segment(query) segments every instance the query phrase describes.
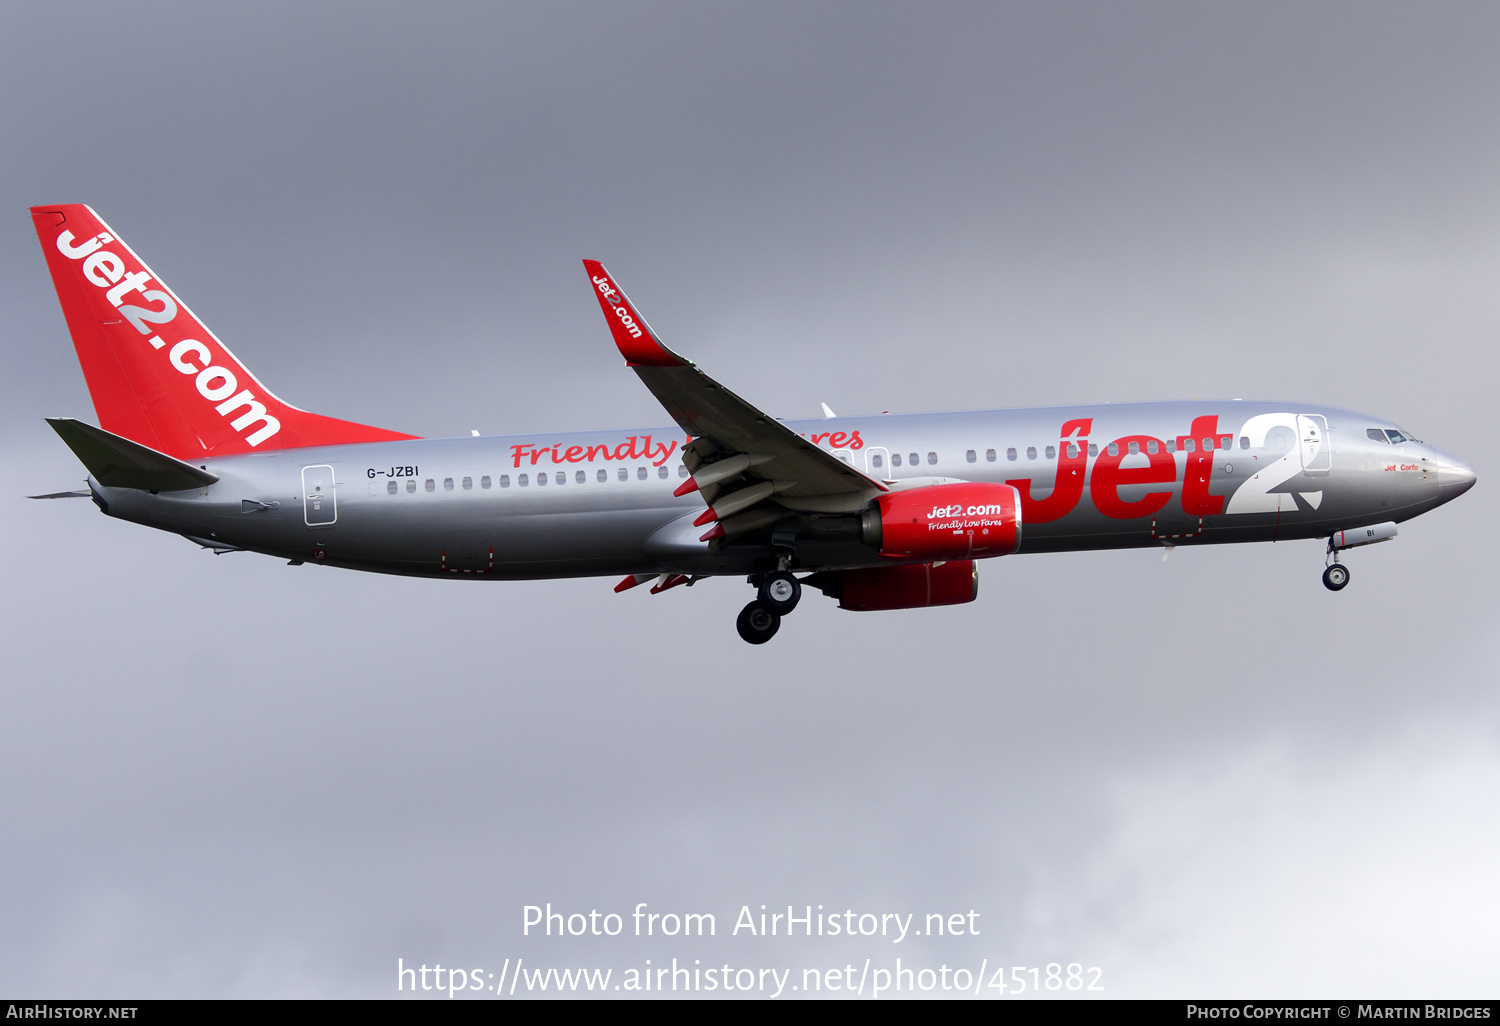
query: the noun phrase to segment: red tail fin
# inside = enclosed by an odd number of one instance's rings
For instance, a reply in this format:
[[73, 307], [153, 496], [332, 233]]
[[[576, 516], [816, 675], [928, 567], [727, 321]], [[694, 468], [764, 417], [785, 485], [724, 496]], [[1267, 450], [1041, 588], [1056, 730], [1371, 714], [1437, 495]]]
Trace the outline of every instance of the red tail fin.
[[102, 428], [180, 459], [319, 445], [409, 439], [413, 436], [309, 413], [281, 401], [259, 382], [89, 207], [79, 204], [30, 208], [33, 219]]

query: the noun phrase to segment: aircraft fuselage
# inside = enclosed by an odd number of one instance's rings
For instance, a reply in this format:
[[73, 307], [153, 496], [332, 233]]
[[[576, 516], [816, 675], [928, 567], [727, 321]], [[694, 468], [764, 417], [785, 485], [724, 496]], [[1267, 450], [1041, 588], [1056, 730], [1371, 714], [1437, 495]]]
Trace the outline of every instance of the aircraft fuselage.
[[[753, 537], [711, 545], [692, 522], [705, 505], [697, 493], [672, 496], [689, 474], [681, 459], [685, 433], [674, 427], [521, 436], [427, 439], [286, 449], [196, 461], [220, 480], [204, 488], [157, 494], [90, 483], [108, 514], [220, 546], [369, 571], [421, 576], [508, 579], [659, 573], [702, 575], [752, 573], [766, 567], [766, 539]], [[1227, 401], [1118, 404], [797, 421], [786, 426], [876, 479], [909, 484], [936, 479], [1014, 484], [1022, 492], [1021, 552], [1289, 540], [1412, 518], [1458, 496], [1475, 478], [1463, 462], [1405, 436], [1384, 418], [1303, 404]], [[849, 511], [800, 510], [792, 542], [798, 571], [892, 564], [840, 525]]]

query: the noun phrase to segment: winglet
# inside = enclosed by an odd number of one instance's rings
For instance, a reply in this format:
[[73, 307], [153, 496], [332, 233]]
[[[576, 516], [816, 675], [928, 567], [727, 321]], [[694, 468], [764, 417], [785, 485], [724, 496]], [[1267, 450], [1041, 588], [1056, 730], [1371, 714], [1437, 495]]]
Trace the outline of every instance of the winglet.
[[585, 259], [583, 263], [592, 283], [615, 342], [629, 366], [690, 366], [691, 362], [673, 352], [662, 343], [599, 261]]

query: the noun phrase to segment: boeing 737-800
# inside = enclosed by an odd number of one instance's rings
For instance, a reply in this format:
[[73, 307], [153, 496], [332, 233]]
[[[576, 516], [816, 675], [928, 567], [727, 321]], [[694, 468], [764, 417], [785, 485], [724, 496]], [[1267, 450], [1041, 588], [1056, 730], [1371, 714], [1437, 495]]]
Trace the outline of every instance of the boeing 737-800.
[[501, 437], [427, 439], [305, 412], [272, 395], [93, 211], [84, 205], [34, 206], [32, 216], [100, 423], [48, 420], [88, 470], [88, 489], [42, 497], [87, 496], [107, 515], [179, 534], [215, 552], [250, 550], [304, 563], [414, 576], [504, 580], [623, 575], [616, 592], [653, 581], [652, 594], [711, 576], [747, 576], [757, 594], [739, 615], [738, 632], [749, 643], [767, 642], [810, 586], [856, 611], [961, 604], [977, 597], [976, 560], [1028, 552], [1327, 538], [1323, 582], [1337, 592], [1350, 580], [1342, 550], [1396, 537], [1397, 524], [1447, 503], [1474, 485], [1473, 470], [1380, 417], [1288, 402], [1167, 402], [844, 418], [785, 422], [755, 408], [665, 346], [601, 264], [584, 260], [587, 277], [624, 361], [663, 405], [672, 426]]

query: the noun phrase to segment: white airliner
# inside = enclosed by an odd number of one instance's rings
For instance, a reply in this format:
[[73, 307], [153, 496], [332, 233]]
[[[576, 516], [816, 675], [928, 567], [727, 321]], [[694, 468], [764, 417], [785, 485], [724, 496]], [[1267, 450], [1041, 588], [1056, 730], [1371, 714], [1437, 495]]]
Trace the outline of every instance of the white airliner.
[[616, 592], [650, 581], [652, 594], [710, 576], [747, 576], [757, 593], [738, 618], [738, 633], [751, 644], [768, 641], [809, 585], [856, 611], [967, 603], [977, 596], [976, 560], [1026, 552], [1327, 538], [1323, 583], [1335, 592], [1349, 582], [1341, 550], [1396, 537], [1397, 524], [1444, 504], [1475, 484], [1472, 468], [1380, 418], [1338, 409], [1285, 402], [1165, 402], [846, 418], [783, 422], [736, 396], [663, 344], [599, 262], [584, 260], [588, 278], [624, 361], [663, 405], [672, 425], [517, 436], [426, 439], [309, 413], [285, 403], [254, 377], [92, 210], [83, 205], [35, 206], [31, 212], [100, 423], [48, 420], [89, 471], [88, 489], [36, 497], [90, 496], [105, 514], [179, 534], [217, 552], [249, 550], [301, 562], [404, 575], [499, 580], [625, 575]]

